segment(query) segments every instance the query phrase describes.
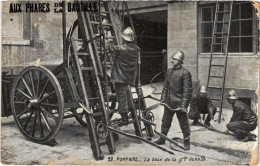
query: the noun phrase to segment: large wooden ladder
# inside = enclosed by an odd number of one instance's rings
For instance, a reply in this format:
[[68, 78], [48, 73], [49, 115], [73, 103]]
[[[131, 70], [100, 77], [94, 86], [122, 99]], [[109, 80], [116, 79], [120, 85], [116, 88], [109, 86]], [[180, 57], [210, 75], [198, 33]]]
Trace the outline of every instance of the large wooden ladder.
[[[223, 100], [225, 85], [226, 74], [228, 55], [228, 49], [229, 39], [231, 20], [233, 1], [229, 2], [224, 2], [226, 1], [221, 2], [219, 0], [216, 4], [215, 16], [213, 30], [211, 46], [208, 75], [207, 84], [207, 88], [210, 89], [215, 89], [216, 97], [212, 98], [212, 100], [217, 102], [219, 103], [218, 105], [220, 109], [219, 112], [218, 122], [220, 123], [221, 121], [221, 117], [223, 104]], [[220, 58], [218, 57], [222, 57], [225, 59], [223, 64], [218, 64], [213, 60], [218, 58]], [[214, 74], [214, 70], [217, 71], [221, 70], [222, 68], [222, 72], [219, 74]], [[213, 86], [213, 82], [214, 84], [213, 79], [217, 80]], [[219, 84], [219, 86], [215, 86], [217, 81]]]
[[[116, 111], [116, 109], [110, 110], [109, 104], [112, 102], [111, 98], [115, 97], [115, 94], [108, 93], [114, 85], [109, 80], [109, 71], [113, 63], [113, 58], [106, 50], [106, 43], [110, 41], [117, 45], [122, 43], [121, 35], [123, 27], [123, 20], [125, 12], [124, 8], [127, 9], [127, 5], [126, 2], [115, 2], [99, 1], [99, 12], [77, 12], [78, 17], [76, 25], [79, 27], [80, 39], [73, 39], [70, 35], [70, 50], [72, 67], [67, 69], [67, 75], [71, 75], [69, 81], [72, 86], [77, 87], [78, 91], [72, 92], [75, 96], [79, 96], [76, 100], [79, 104], [87, 113], [85, 114], [90, 137], [91, 147], [93, 154], [96, 159], [102, 159], [103, 157], [100, 147], [102, 145], [107, 145], [110, 153], [114, 153], [115, 151], [114, 138], [112, 132], [108, 131], [105, 142], [99, 142], [99, 137], [97, 131], [98, 126], [103, 123], [106, 126], [111, 126], [110, 114]], [[134, 100], [132, 100], [131, 108], [132, 118], [132, 122], [134, 125], [137, 136], [142, 136], [142, 132], [140, 126], [139, 121], [136, 114], [136, 110]], [[81, 43], [81, 49], [78, 49], [79, 45], [78, 43]], [[98, 109], [98, 112], [93, 111]], [[128, 16], [129, 16], [128, 10], [127, 12]], [[129, 96], [130, 92], [128, 92]]]

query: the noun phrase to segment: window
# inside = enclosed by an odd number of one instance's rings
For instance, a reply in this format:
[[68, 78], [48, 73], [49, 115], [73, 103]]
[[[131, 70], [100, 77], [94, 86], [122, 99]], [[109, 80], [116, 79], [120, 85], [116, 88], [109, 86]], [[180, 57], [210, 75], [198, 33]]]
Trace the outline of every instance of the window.
[[[234, 53], [241, 53], [256, 52], [257, 46], [257, 20], [255, 14], [255, 10], [253, 6], [250, 2], [246, 2], [240, 1], [242, 2], [234, 2], [233, 5], [231, 24], [230, 31], [229, 46], [228, 51]], [[211, 48], [211, 44], [215, 13], [216, 3], [208, 3], [206, 4], [200, 4], [199, 7], [199, 45], [199, 49], [201, 53], [209, 53]], [[215, 52], [220, 52], [222, 47], [218, 46], [220, 47], [215, 47]], [[217, 32], [221, 31], [222, 27], [218, 26]], [[216, 39], [216, 42], [220, 41], [221, 43], [221, 39]], [[220, 5], [220, 11], [223, 6]]]

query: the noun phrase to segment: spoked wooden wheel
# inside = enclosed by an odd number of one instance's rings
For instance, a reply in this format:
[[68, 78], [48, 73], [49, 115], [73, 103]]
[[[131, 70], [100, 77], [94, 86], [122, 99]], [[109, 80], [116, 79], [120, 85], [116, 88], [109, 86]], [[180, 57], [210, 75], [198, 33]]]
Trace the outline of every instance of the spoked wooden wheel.
[[20, 72], [14, 82], [11, 94], [11, 103], [12, 111], [15, 121], [23, 135], [30, 140], [37, 143], [45, 143], [53, 139], [58, 132], [63, 120], [64, 112], [64, 100], [62, 90], [60, 85], [57, 79], [53, 73], [47, 69], [43, 67], [35, 67], [31, 66], [26, 68]]

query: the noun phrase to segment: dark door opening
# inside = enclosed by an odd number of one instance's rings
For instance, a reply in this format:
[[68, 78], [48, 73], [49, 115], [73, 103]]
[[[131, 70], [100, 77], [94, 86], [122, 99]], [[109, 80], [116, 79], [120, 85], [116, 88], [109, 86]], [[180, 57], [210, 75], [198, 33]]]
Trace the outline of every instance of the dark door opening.
[[[141, 50], [141, 81], [142, 85], [149, 84], [152, 78], [158, 73], [162, 71], [162, 63], [163, 59], [162, 50], [167, 48], [167, 11], [158, 11], [156, 12], [149, 12], [137, 14], [133, 14], [132, 17], [137, 37], [137, 43]], [[154, 82], [163, 81], [163, 73], [158, 78], [154, 80]]]

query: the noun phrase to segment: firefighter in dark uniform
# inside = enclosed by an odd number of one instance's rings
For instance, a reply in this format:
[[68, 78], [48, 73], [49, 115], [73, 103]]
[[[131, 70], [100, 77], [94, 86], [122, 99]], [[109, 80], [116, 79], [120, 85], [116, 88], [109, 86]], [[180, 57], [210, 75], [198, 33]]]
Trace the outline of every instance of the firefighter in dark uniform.
[[[167, 104], [171, 109], [166, 106], [164, 108], [164, 114], [162, 119], [161, 132], [162, 134], [167, 135], [168, 131], [171, 126], [172, 119], [174, 114], [176, 113], [184, 138], [184, 148], [188, 150], [190, 147], [190, 129], [188, 117], [187, 112], [187, 108], [189, 104], [190, 100], [192, 96], [192, 81], [190, 72], [184, 68], [182, 66], [184, 58], [184, 54], [181, 50], [173, 54], [171, 63], [173, 64], [173, 68], [169, 69], [167, 72], [166, 78], [162, 92], [161, 99], [161, 103]], [[155, 143], [160, 145], [165, 144], [165, 141], [161, 136]], [[176, 111], [170, 110], [172, 109], [176, 109]]]
[[135, 79], [137, 74], [137, 70], [138, 54], [140, 50], [139, 47], [134, 44], [134, 33], [130, 27], [128, 27], [123, 31], [122, 36], [124, 40], [124, 44], [122, 45], [118, 45], [116, 46], [112, 44], [109, 45], [109, 50], [114, 53], [115, 53], [115, 58], [114, 63], [112, 68], [111, 77], [110, 81], [115, 83], [116, 96], [118, 103], [118, 111], [122, 118], [122, 123], [126, 125], [128, 124], [128, 95], [127, 93], [128, 89], [128, 85], [129, 85], [135, 82]]
[[206, 121], [205, 119], [204, 125], [213, 128], [212, 121], [216, 112], [216, 107], [213, 105], [209, 96], [207, 93], [207, 90], [205, 85], [201, 85], [198, 92], [193, 96], [190, 102], [190, 110], [188, 116], [189, 114], [189, 119], [192, 119], [193, 121], [192, 125], [194, 125], [198, 124], [198, 120], [202, 119], [201, 118], [200, 114], [207, 114]]
[[227, 133], [230, 131], [234, 133], [237, 139], [245, 142], [250, 141], [255, 141], [256, 137], [255, 135], [250, 133], [250, 131], [252, 131], [256, 129], [257, 125], [257, 120], [258, 120], [257, 116], [253, 110], [247, 105], [238, 99], [234, 90], [230, 90], [228, 93], [228, 102], [233, 105], [232, 106], [233, 110], [233, 114], [231, 118], [229, 123], [225, 126], [227, 126], [226, 134]]

